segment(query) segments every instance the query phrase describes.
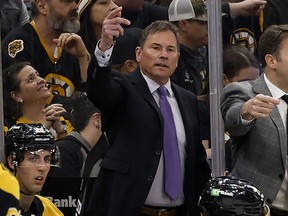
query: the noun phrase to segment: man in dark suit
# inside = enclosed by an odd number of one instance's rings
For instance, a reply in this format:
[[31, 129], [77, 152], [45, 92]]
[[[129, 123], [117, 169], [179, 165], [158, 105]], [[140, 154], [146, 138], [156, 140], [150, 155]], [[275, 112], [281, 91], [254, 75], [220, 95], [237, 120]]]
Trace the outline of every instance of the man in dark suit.
[[[110, 13], [104, 21], [101, 39], [95, 50], [98, 66], [94, 57], [91, 61], [87, 94], [91, 101], [96, 105], [101, 108], [111, 146], [101, 164], [101, 169], [94, 187], [89, 205], [85, 215], [125, 216], [167, 215], [174, 216], [199, 215], [198, 204], [199, 196], [204, 185], [211, 176], [211, 172], [206, 160], [206, 155], [200, 139], [197, 99], [193, 94], [170, 82], [170, 77], [176, 68], [179, 55], [178, 29], [167, 21], [156, 21], [145, 29], [140, 40], [140, 46], [136, 48], [136, 59], [139, 64], [140, 69], [128, 75], [111, 70], [109, 60], [113, 45], [113, 38], [123, 33], [123, 29], [120, 25], [129, 25], [129, 21], [120, 17], [122, 8], [120, 7]], [[159, 95], [158, 90], [159, 86], [165, 87], [169, 93], [167, 99], [172, 109], [176, 132], [175, 139], [180, 158], [180, 164], [176, 172], [182, 172], [178, 179], [182, 179], [180, 190], [176, 197], [171, 198], [167, 191], [165, 184], [167, 179], [164, 179], [164, 167], [163, 144], [166, 121], [159, 108]]]
[[287, 105], [282, 98], [288, 94], [288, 73], [287, 69], [288, 65], [288, 25], [275, 25], [269, 27], [262, 35], [259, 42], [259, 52], [264, 68], [264, 73], [254, 81], [248, 81], [228, 84], [224, 89], [221, 105], [221, 111], [224, 119], [225, 127], [228, 131], [231, 137], [231, 144], [233, 157], [232, 170], [231, 174], [250, 181], [258, 187], [263, 193], [266, 199], [266, 203], [270, 205], [272, 216], [283, 215], [288, 215], [288, 190], [287, 185], [288, 181], [287, 172], [287, 135], [286, 131], [287, 127]]

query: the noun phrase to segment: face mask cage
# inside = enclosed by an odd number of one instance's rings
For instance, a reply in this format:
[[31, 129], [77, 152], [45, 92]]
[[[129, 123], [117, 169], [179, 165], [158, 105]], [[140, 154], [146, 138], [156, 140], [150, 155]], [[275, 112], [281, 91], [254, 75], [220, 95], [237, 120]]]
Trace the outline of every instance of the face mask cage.
[[[60, 167], [60, 154], [58, 146], [56, 146], [49, 144], [40, 144], [42, 145], [27, 146], [23, 146], [18, 148], [10, 153], [11, 162], [16, 166], [18, 167], [31, 166], [38, 166], [42, 165], [56, 167]], [[22, 165], [21, 161], [22, 163], [24, 161], [25, 153], [28, 153], [29, 157], [28, 163], [25, 163], [25, 165]], [[43, 154], [48, 151], [48, 156], [46, 153], [46, 156], [41, 158], [41, 154]]]

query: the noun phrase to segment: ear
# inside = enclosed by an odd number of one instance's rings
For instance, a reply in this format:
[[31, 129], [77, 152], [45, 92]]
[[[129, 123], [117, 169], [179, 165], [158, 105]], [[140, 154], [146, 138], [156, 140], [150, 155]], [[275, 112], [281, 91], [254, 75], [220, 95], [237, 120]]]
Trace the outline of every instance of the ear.
[[185, 30], [187, 26], [187, 22], [189, 21], [184, 20], [180, 20], [178, 23], [178, 27], [180, 31], [185, 31]]
[[98, 113], [94, 113], [92, 116], [92, 120], [94, 125], [101, 125], [101, 115]]
[[7, 161], [9, 167], [13, 170], [15, 169], [14, 162], [13, 164], [11, 156], [8, 156]]
[[130, 73], [134, 71], [135, 71], [138, 66], [138, 63], [132, 60], [126, 60], [124, 63], [125, 72], [126, 71]]
[[225, 86], [229, 83], [229, 79], [227, 78], [226, 74], [223, 74], [223, 86]]
[[140, 46], [137, 46], [135, 50], [136, 58], [136, 60], [138, 63], [141, 62], [142, 52], [142, 50]]
[[46, 0], [35, 0], [35, 3], [37, 8], [40, 13], [46, 15], [47, 13], [48, 6]]
[[275, 56], [274, 58], [274, 56], [270, 54], [266, 54], [265, 59], [266, 64], [269, 68], [274, 69], [276, 69], [277, 62], [278, 62], [276, 58]]
[[23, 102], [23, 100], [19, 93], [18, 93], [14, 91], [13, 90], [10, 94], [10, 95], [16, 102], [21, 103]]

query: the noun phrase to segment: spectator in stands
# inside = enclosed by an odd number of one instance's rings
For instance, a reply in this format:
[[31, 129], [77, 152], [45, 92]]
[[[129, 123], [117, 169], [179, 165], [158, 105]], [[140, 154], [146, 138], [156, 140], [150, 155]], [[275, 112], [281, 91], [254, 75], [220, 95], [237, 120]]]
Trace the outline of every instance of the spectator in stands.
[[80, 20], [81, 24], [79, 34], [82, 38], [90, 54], [92, 55], [95, 49], [96, 45], [96, 44], [101, 36], [102, 25], [105, 18], [111, 11], [117, 7], [113, 0], [107, 0], [103, 5], [102, 1], [98, 0], [80, 0], [78, 3], [79, 7], [78, 11], [80, 16]]
[[135, 51], [137, 46], [139, 46], [139, 41], [141, 36], [142, 30], [143, 29], [133, 27], [125, 29], [124, 34], [119, 36], [115, 40], [115, 44], [113, 49], [112, 58], [112, 66], [115, 70], [116, 69], [125, 73], [130, 73], [134, 71], [138, 68], [138, 63], [136, 59], [136, 55]]
[[[58, 150], [54, 144], [54, 138], [47, 128], [41, 124], [18, 124], [11, 127], [6, 136], [5, 149], [5, 156], [7, 165], [19, 181], [20, 189], [20, 201], [21, 215], [63, 216], [62, 212], [48, 199], [37, 194], [42, 190], [42, 189], [51, 166], [59, 166], [60, 155]], [[7, 215], [18, 215], [16, 214], [10, 214], [11, 212]]]
[[64, 100], [58, 96], [69, 97], [75, 89], [85, 90], [85, 85], [87, 78], [87, 70], [90, 60], [90, 56], [80, 36], [76, 34], [80, 27], [77, 10], [78, 6], [75, 1], [66, 1], [60, 0], [46, 1], [31, 1], [32, 11], [32, 21], [10, 32], [5, 38], [2, 43], [2, 59], [3, 69], [16, 62], [23, 61], [29, 61], [34, 68], [40, 73], [40, 76], [44, 78], [48, 84], [50, 92], [54, 95], [53, 101], [58, 102]]
[[81, 215], [82, 211], [87, 208], [87, 206], [95, 180], [98, 175], [100, 169], [99, 165], [108, 148], [108, 144], [106, 136], [102, 131], [101, 112], [90, 102], [85, 93], [81, 92], [74, 92], [70, 98], [71, 110], [71, 121], [74, 127], [74, 130], [66, 136], [55, 143], [59, 148], [61, 156], [61, 168], [55, 168], [52, 173], [51, 177], [67, 177], [69, 178], [74, 177], [82, 178], [81, 188], [79, 188], [80, 194], [79, 200], [81, 204], [77, 203], [77, 215]]
[[263, 19], [264, 29], [268, 28], [271, 25], [287, 24], [288, 22], [287, 9], [288, 11], [288, 3], [287, 1], [279, 0], [268, 0], [265, 9], [264, 8]]
[[[99, 146], [106, 142], [105, 134], [102, 131], [101, 113], [89, 100], [84, 92], [79, 92], [75, 91], [69, 100], [71, 101], [71, 122], [74, 126], [74, 130], [62, 139], [56, 141], [55, 145], [56, 144], [59, 148], [61, 155], [61, 168], [54, 169], [52, 173], [52, 177], [83, 177], [84, 168], [86, 159], [88, 154], [95, 152]], [[89, 174], [90, 177], [97, 177], [100, 168], [99, 165], [100, 161], [96, 160], [93, 168]]]
[[253, 54], [249, 52], [246, 48], [239, 45], [231, 45], [225, 47], [223, 53], [223, 86], [225, 86], [229, 83], [234, 82], [239, 82], [249, 80], [254, 80], [259, 77], [260, 73], [261, 66], [259, 62]]
[[12, 1], [8, 0], [1, 0], [0, 5], [0, 17], [1, 35], [1, 39], [2, 39], [12, 30], [21, 25], [23, 25], [29, 22], [30, 17], [27, 10], [26, 6], [23, 1], [24, 0], [16, 0]]
[[[207, 47], [208, 43], [207, 6], [205, 0], [173, 0], [169, 7], [169, 21], [173, 23], [179, 27], [180, 41], [181, 45], [180, 52], [180, 58], [175, 73], [173, 74], [172, 81], [173, 81], [182, 87], [192, 92], [197, 95], [202, 95], [204, 88], [208, 89], [208, 82], [209, 76]], [[265, 5], [266, 1], [258, 0], [254, 1], [246, 0], [245, 1], [236, 3], [225, 3], [221, 6], [223, 11], [227, 10], [231, 16], [237, 16], [241, 15], [246, 16], [251, 15], [254, 13], [258, 13], [263, 9], [263, 5]]]
[[39, 73], [27, 62], [18, 62], [20, 63], [15, 63], [3, 71], [4, 110], [6, 131], [13, 125], [16, 123], [41, 123], [49, 129], [52, 128], [59, 137], [66, 135], [68, 129], [66, 125], [69, 125], [61, 116], [65, 110], [61, 104], [52, 104], [46, 107], [47, 104], [51, 95], [45, 80], [39, 76]]
[[[222, 29], [223, 37], [223, 45], [231, 44], [236, 45], [240, 45], [247, 48], [254, 55], [258, 56], [258, 44], [260, 36], [263, 30], [262, 15], [260, 16], [256, 11], [256, 14], [252, 14], [248, 16], [239, 15], [232, 18], [229, 9], [225, 9], [227, 10], [223, 10], [222, 22], [223, 30]], [[225, 4], [229, 5], [242, 4], [246, 2], [242, 0], [230, 0]], [[252, 2], [254, 1], [249, 1]]]
[[180, 44], [180, 56], [178, 65], [172, 77], [172, 81], [197, 95], [201, 95], [203, 90], [208, 84], [209, 75], [208, 74], [208, 55], [206, 46], [208, 45], [208, 39], [207, 10], [205, 2], [202, 0], [181, 0], [183, 1], [173, 0], [169, 7], [169, 21], [175, 24], [179, 28]]

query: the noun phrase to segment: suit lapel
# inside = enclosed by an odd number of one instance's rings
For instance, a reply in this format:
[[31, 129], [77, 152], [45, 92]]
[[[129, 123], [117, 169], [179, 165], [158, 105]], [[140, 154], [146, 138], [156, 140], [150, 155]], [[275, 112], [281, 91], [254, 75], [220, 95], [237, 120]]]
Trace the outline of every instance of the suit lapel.
[[[278, 110], [276, 105], [269, 116], [275, 125], [278, 131], [279, 138], [280, 142], [280, 146], [283, 163], [285, 164], [287, 152], [287, 139], [286, 130], [283, 123], [282, 119]], [[262, 94], [272, 96], [266, 84], [264, 79], [264, 75], [263, 74], [252, 83], [253, 89], [253, 91], [257, 94]]]
[[[182, 89], [173, 83], [171, 81], [171, 86], [178, 104], [179, 109], [181, 114], [184, 127], [186, 136], [186, 140], [192, 140], [192, 132], [191, 130], [193, 127], [190, 115], [193, 110], [190, 110], [190, 107], [192, 107], [187, 105], [190, 103], [192, 102], [186, 100], [187, 98], [183, 96], [183, 92], [181, 95], [181, 91]], [[197, 115], [199, 114], [194, 114]], [[188, 115], [189, 113], [189, 117]]]
[[157, 113], [160, 119], [161, 123], [162, 124], [163, 124], [163, 120], [161, 112], [155, 100], [150, 91], [146, 82], [141, 73], [139, 69], [138, 69], [133, 73], [132, 73], [130, 77], [132, 85], [134, 85], [134, 86], [136, 90], [148, 103]]

